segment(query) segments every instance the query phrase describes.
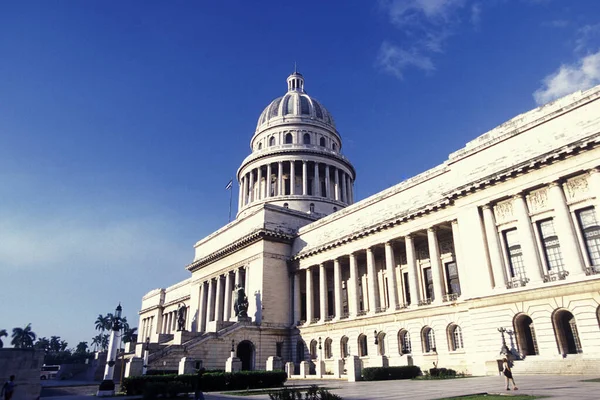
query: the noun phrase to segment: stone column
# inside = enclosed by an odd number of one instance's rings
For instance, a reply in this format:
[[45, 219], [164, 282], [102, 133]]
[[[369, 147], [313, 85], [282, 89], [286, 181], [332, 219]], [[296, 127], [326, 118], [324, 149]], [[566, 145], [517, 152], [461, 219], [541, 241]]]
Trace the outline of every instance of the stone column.
[[224, 315], [223, 320], [228, 321], [231, 316], [232, 291], [231, 282], [231, 275], [228, 271], [225, 275], [225, 279], [224, 302]]
[[396, 310], [398, 303], [398, 293], [396, 276], [395, 271], [395, 260], [393, 248], [391, 242], [385, 242], [385, 250], [386, 272], [388, 284], [389, 306], [389, 310]]
[[533, 282], [538, 282], [542, 280], [542, 275], [537, 251], [535, 241], [535, 237], [531, 223], [526, 203], [523, 194], [518, 194], [513, 197], [513, 205], [517, 219], [517, 230], [523, 254], [524, 265], [527, 277]]
[[253, 202], [254, 200], [254, 173], [252, 169], [249, 173], [249, 196], [248, 194], [249, 199], [249, 203]]
[[256, 200], [260, 200], [263, 198], [262, 179], [262, 168], [260, 165], [257, 169], [257, 183], [258, 185], [257, 196]]
[[198, 307], [198, 332], [202, 332], [206, 331], [206, 282], [202, 282], [200, 285], [200, 307]]
[[334, 290], [335, 312], [335, 319], [338, 320], [342, 317], [342, 285], [341, 268], [340, 261], [337, 257], [334, 261]]
[[325, 197], [329, 199], [330, 197], [331, 199], [330, 186], [330, 169], [328, 164], [325, 164]]
[[462, 244], [460, 234], [459, 226], [457, 220], [453, 220], [451, 224], [452, 230], [453, 242], [453, 246], [455, 253], [455, 260], [457, 265], [457, 269], [459, 274], [459, 280], [461, 292], [461, 296], [464, 298], [468, 298], [469, 292], [469, 287], [465, 284], [469, 281], [467, 278], [468, 275], [465, 270], [465, 261], [464, 256], [462, 250]]
[[432, 272], [432, 276], [434, 285], [434, 301], [437, 303], [442, 302], [443, 296], [445, 292], [444, 287], [444, 282], [441, 270], [441, 266], [436, 228], [432, 227], [427, 229], [428, 243], [430, 262]]
[[292, 326], [295, 326], [301, 319], [301, 308], [300, 301], [301, 303], [300, 282], [300, 275], [297, 271], [294, 275], [293, 285], [294, 285], [293, 311], [293, 317]]
[[554, 222], [556, 223], [555, 230], [558, 236], [560, 248], [563, 254], [564, 266], [567, 271], [574, 274], [585, 273], [585, 268], [579, 248], [578, 241], [570, 213], [563, 190], [560, 184], [556, 182], [552, 182], [549, 186], [549, 199], [555, 212]]
[[292, 160], [290, 163], [290, 195], [295, 195], [295, 161]]
[[313, 188], [314, 188], [313, 192], [313, 196], [321, 196], [321, 192], [319, 172], [319, 163], [315, 162], [314, 165], [314, 177]]
[[589, 170], [588, 189], [590, 193], [595, 196], [594, 206], [596, 214], [597, 221], [600, 221], [600, 167], [596, 167]]
[[211, 312], [214, 308], [213, 295], [213, 279], [209, 279], [211, 280], [208, 280], [208, 288], [207, 303], [206, 322], [206, 326], [208, 329], [209, 322], [213, 321], [212, 320], [211, 316]]
[[349, 175], [346, 175], [347, 182], [346, 183], [347, 195], [346, 193], [347, 199], [347, 204], [352, 204], [351, 186], [352, 186], [351, 180]]
[[306, 196], [308, 193], [307, 194], [308, 184], [308, 178], [307, 165], [307, 161], [303, 160], [302, 163], [302, 194]]
[[246, 205], [248, 202], [248, 178], [247, 174], [246, 174], [243, 179], [243, 205]]
[[345, 203], [348, 203], [347, 198], [346, 176], [345, 172], [341, 171], [341, 201]]
[[238, 202], [238, 212], [243, 206], [243, 192], [244, 178], [243, 176], [239, 182], [238, 181], [239, 185]]
[[368, 288], [368, 298], [369, 304], [368, 308], [369, 314], [373, 314], [380, 308], [379, 299], [378, 281], [375, 266], [375, 257], [372, 248], [368, 248], [366, 251], [367, 262]]
[[215, 317], [215, 321], [222, 321], [223, 319], [223, 296], [222, 287], [221, 276], [217, 276], [216, 279], [216, 298]]
[[408, 267], [409, 279], [409, 286], [411, 301], [411, 306], [417, 306], [420, 299], [419, 286], [419, 279], [418, 268], [415, 255], [415, 251], [413, 238], [410, 234], [405, 237], [405, 242], [407, 262]]
[[282, 196], [286, 193], [283, 187], [283, 162], [281, 161], [279, 162], [278, 163], [278, 168], [277, 195]]
[[483, 217], [487, 242], [494, 280], [494, 289], [500, 289], [505, 287], [507, 281], [503, 259], [494, 215], [491, 205], [483, 205]]
[[270, 163], [268, 164], [267, 165], [266, 185], [266, 193], [265, 198], [271, 197], [272, 176], [272, 170], [271, 163]]
[[327, 286], [327, 282], [326, 269], [324, 264], [319, 264], [319, 286], [320, 308], [320, 318], [321, 322], [325, 322], [325, 321], [328, 316]]
[[306, 269], [306, 314], [307, 324], [311, 324], [313, 317], [313, 290], [312, 273], [310, 267]]
[[334, 187], [335, 191], [334, 192], [334, 196], [335, 200], [340, 201], [340, 196], [339, 177], [339, 169], [334, 167]]
[[349, 294], [348, 298], [349, 304], [349, 313], [354, 317], [358, 316], [359, 308], [358, 280], [358, 269], [356, 259], [356, 257], [353, 253], [349, 255]]

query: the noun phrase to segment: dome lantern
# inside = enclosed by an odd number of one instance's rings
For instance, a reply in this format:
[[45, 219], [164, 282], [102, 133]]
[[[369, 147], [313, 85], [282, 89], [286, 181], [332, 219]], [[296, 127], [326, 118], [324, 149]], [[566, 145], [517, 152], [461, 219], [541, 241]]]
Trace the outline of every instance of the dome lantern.
[[295, 71], [287, 78], [288, 88], [288, 92], [294, 91], [298, 91], [299, 92], [304, 93], [304, 80], [303, 76], [299, 72]]

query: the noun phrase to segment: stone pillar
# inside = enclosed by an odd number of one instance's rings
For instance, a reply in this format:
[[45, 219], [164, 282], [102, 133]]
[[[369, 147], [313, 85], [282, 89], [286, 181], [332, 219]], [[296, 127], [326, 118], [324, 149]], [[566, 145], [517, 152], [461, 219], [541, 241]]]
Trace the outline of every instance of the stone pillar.
[[225, 279], [224, 302], [224, 312], [223, 321], [227, 321], [231, 318], [232, 298], [231, 275], [228, 271], [225, 275]]
[[125, 378], [130, 377], [141, 376], [143, 371], [143, 365], [144, 363], [142, 358], [140, 357], [132, 357], [125, 365]]
[[355, 382], [361, 380], [362, 375], [361, 372], [361, 360], [356, 356], [350, 356], [346, 358], [346, 364], [347, 376], [348, 382]]
[[248, 202], [248, 177], [246, 174], [243, 179], [243, 205], [246, 205]]
[[335, 379], [336, 378], [339, 379], [343, 375], [344, 367], [344, 360], [342, 359], [336, 359], [334, 362], [333, 374]]
[[389, 306], [389, 310], [396, 310], [398, 303], [398, 293], [396, 277], [395, 270], [395, 261], [393, 248], [391, 242], [385, 242], [385, 250], [386, 272], [388, 284]]
[[428, 244], [429, 252], [430, 263], [432, 272], [432, 276], [434, 284], [434, 301], [437, 303], [443, 302], [442, 301], [445, 290], [444, 289], [444, 282], [441, 270], [441, 266], [437, 236], [436, 230], [435, 226], [427, 229]]
[[309, 375], [310, 371], [310, 363], [306, 361], [302, 361], [301, 363], [300, 361], [300, 376], [301, 378], [305, 378]]
[[308, 193], [307, 194], [308, 184], [308, 178], [307, 165], [307, 161], [303, 160], [302, 163], [302, 194], [306, 196]]
[[329, 165], [325, 164], [325, 197], [329, 199], [330, 197], [331, 199], [330, 186], [330, 170]]
[[190, 358], [191, 357], [182, 357], [179, 363], [178, 368], [178, 374], [180, 375], [187, 374], [191, 374], [195, 373], [195, 360]]
[[287, 362], [285, 365], [285, 369], [288, 379], [290, 379], [294, 374], [295, 366], [293, 362]]
[[336, 201], [339, 201], [340, 199], [339, 177], [339, 169], [334, 167], [334, 197]]
[[494, 289], [500, 289], [505, 287], [507, 281], [503, 259], [493, 211], [490, 205], [483, 205], [483, 217], [487, 243], [489, 251], [489, 255], [494, 279]]
[[349, 254], [349, 269], [350, 267], [349, 276], [349, 293], [348, 297], [349, 305], [349, 312], [351, 316], [356, 317], [359, 311], [359, 305], [358, 282], [358, 269], [356, 260], [356, 256], [353, 254]]
[[549, 185], [549, 200], [555, 212], [555, 218], [554, 218], [556, 235], [558, 235], [560, 248], [563, 254], [564, 266], [567, 271], [574, 274], [585, 274], [585, 266], [580, 252], [575, 229], [572, 222], [571, 216], [564, 193], [559, 183], [554, 182]]
[[239, 186], [238, 201], [238, 211], [242, 208], [243, 204], [243, 192], [244, 178], [243, 176], [239, 182], [238, 181]]
[[283, 370], [283, 365], [281, 357], [274, 356], [270, 356], [267, 358], [266, 367], [266, 371], [278, 371]]
[[263, 198], [262, 181], [262, 168], [260, 165], [257, 169], [257, 182], [258, 188], [257, 193], [256, 200], [260, 200]]
[[597, 167], [590, 169], [588, 183], [589, 193], [595, 196], [594, 206], [596, 214], [596, 220], [600, 222], [600, 167]]
[[222, 321], [223, 319], [223, 297], [224, 299], [223, 292], [221, 278], [221, 276], [217, 276], [216, 279], [216, 298], [215, 317], [215, 321]]
[[338, 320], [342, 317], [342, 287], [341, 268], [340, 261], [337, 257], [334, 261], [334, 289], [335, 319]]
[[409, 277], [409, 286], [411, 301], [411, 306], [415, 306], [418, 305], [420, 299], [419, 286], [419, 279], [418, 268], [415, 255], [415, 251], [413, 237], [410, 235], [406, 235], [405, 238], [406, 253]]
[[368, 310], [370, 315], [375, 314], [380, 307], [379, 300], [379, 294], [378, 281], [375, 266], [375, 258], [372, 247], [366, 250], [367, 261], [368, 287], [368, 298], [369, 303]]
[[286, 193], [285, 192], [283, 185], [283, 162], [281, 161], [279, 162], [278, 163], [278, 171], [277, 190], [277, 195], [282, 196]]
[[300, 301], [301, 303], [300, 282], [300, 275], [297, 271], [294, 275], [293, 286], [294, 284], [293, 313], [293, 317], [292, 326], [296, 326], [301, 319], [301, 306]]
[[316, 161], [314, 164], [314, 181], [313, 188], [314, 186], [313, 196], [321, 196], [320, 178], [319, 175], [319, 165]]
[[321, 379], [325, 373], [325, 362], [320, 359], [318, 359], [315, 363], [315, 369], [316, 377], [317, 379]]
[[267, 164], [266, 186], [266, 193], [265, 198], [271, 197], [272, 177], [272, 167], [270, 162], [269, 164]]
[[341, 201], [345, 203], [348, 203], [347, 198], [346, 177], [346, 176], [345, 172], [341, 171]]
[[535, 237], [531, 223], [526, 203], [523, 194], [518, 194], [513, 197], [513, 205], [517, 219], [517, 230], [523, 254], [524, 265], [527, 277], [533, 282], [537, 282], [542, 281], [542, 275], [537, 251], [535, 241]]
[[351, 204], [355, 203], [354, 202], [354, 196], [353, 183], [351, 178], [349, 176], [349, 186], [348, 184], [349, 190], [349, 196]]
[[242, 367], [242, 363], [240, 359], [236, 357], [236, 352], [232, 351], [231, 350], [230, 357], [226, 360], [225, 371], [229, 373], [241, 371]]
[[319, 264], [319, 281], [320, 313], [320, 321], [325, 322], [328, 315], [327, 282], [326, 269], [324, 264]]
[[312, 272], [309, 266], [306, 270], [306, 314], [307, 324], [311, 324], [313, 317], [313, 293]]
[[206, 320], [206, 328], [208, 328], [209, 324], [212, 320], [211, 316], [211, 312], [214, 308], [213, 295], [213, 279], [209, 279], [207, 283], [208, 283], [207, 305]]
[[468, 298], [470, 292], [469, 287], [465, 284], [470, 281], [467, 279], [468, 275], [465, 270], [465, 261], [462, 249], [462, 244], [460, 234], [459, 226], [457, 220], [453, 220], [451, 224], [453, 240], [453, 246], [455, 253], [455, 260], [457, 265], [457, 269], [459, 274], [459, 280], [461, 288], [461, 296]]
[[290, 163], [290, 195], [295, 195], [295, 161], [292, 160]]
[[207, 321], [206, 314], [207, 309], [206, 298], [206, 287], [205, 282], [201, 282], [199, 290], [200, 290], [200, 302], [198, 314], [198, 331], [203, 333], [206, 329], [206, 319]]
[[249, 173], [249, 196], [248, 194], [249, 199], [249, 203], [253, 202], [254, 200], [254, 173], [252, 169]]

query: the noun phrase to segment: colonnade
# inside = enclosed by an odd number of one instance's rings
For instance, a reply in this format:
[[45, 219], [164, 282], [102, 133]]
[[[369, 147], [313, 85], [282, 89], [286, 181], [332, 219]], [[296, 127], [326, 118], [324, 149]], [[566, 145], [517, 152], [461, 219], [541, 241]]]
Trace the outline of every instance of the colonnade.
[[140, 340], [138, 341], [144, 341], [146, 338], [151, 336], [152, 332], [152, 328], [154, 324], [154, 316], [151, 316], [146, 318], [142, 319], [141, 328], [139, 334]]
[[341, 168], [321, 162], [303, 160], [299, 161], [281, 161], [260, 166], [249, 171], [241, 177], [238, 210], [250, 203], [275, 196], [298, 195], [305, 196], [309, 195], [327, 198], [349, 204], [354, 202], [353, 184], [351, 175]]
[[[172, 312], [163, 313], [162, 318], [161, 332], [159, 333], [166, 334], [174, 333], [177, 329], [178, 311], [176, 310], [170, 311]], [[184, 316], [185, 320], [188, 325], [189, 306], [184, 308]]]

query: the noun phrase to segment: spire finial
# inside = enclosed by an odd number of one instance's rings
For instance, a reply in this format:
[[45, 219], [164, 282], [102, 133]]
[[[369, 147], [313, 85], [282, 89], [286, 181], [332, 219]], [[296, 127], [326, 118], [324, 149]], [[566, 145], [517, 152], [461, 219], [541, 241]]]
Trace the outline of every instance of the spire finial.
[[297, 64], [295, 60], [294, 65], [294, 73], [297, 73]]

